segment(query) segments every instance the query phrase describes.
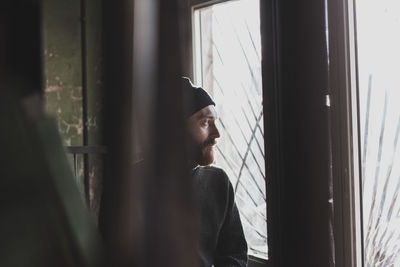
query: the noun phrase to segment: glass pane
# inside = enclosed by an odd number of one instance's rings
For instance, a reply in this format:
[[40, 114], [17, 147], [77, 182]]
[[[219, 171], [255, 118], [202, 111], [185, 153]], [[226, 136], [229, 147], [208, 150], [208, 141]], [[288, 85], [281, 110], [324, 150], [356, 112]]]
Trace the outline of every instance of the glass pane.
[[249, 248], [249, 254], [264, 259], [268, 259], [267, 237], [264, 144], [262, 94], [260, 25], [259, 16], [259, 0], [241, 0], [227, 2], [195, 10], [194, 15], [195, 57], [195, 83], [203, 86], [213, 97], [217, 104], [216, 108], [219, 115], [219, 126], [221, 137], [218, 143], [215, 164], [223, 168], [228, 174], [235, 189], [236, 199]]
[[400, 130], [400, 34], [400, 2], [391, 0], [356, 0], [357, 35], [358, 49], [359, 85], [361, 140], [362, 172], [364, 255], [365, 266], [400, 266], [400, 200], [399, 196], [400, 184], [400, 148], [398, 141]]

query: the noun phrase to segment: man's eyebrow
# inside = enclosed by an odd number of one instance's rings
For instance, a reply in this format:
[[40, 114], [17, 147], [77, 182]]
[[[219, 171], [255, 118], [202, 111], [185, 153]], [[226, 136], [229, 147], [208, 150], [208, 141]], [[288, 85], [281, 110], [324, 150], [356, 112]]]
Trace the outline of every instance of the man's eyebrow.
[[219, 116], [215, 116], [211, 114], [201, 114], [200, 117], [200, 119], [206, 118], [217, 119], [218, 117]]

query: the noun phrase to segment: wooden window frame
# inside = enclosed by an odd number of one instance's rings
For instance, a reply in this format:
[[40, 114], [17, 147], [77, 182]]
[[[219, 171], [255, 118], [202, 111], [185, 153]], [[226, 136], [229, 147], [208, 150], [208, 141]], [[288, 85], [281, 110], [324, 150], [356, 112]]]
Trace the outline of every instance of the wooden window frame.
[[332, 151], [333, 181], [335, 210], [334, 217], [335, 249], [335, 257], [337, 266], [350, 267], [363, 267], [362, 212], [361, 186], [360, 179], [361, 175], [359, 121], [359, 113], [356, 48], [355, 9], [355, 4], [353, 0], [341, 0], [327, 3], [329, 34], [329, 54], [330, 64], [329, 73], [330, 77], [329, 82], [331, 93]]

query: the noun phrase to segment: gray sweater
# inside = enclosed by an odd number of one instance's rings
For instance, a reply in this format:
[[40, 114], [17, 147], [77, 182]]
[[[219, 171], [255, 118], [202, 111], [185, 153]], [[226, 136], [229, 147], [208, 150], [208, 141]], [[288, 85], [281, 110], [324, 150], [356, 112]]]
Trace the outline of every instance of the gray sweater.
[[209, 166], [207, 167], [199, 167], [193, 170], [193, 182], [198, 214], [198, 220], [200, 232], [200, 245], [199, 250], [201, 266], [230, 267], [238, 266], [245, 267], [247, 263], [247, 244], [244, 235], [243, 230], [238, 211], [234, 198], [234, 191], [226, 173], [221, 169]]

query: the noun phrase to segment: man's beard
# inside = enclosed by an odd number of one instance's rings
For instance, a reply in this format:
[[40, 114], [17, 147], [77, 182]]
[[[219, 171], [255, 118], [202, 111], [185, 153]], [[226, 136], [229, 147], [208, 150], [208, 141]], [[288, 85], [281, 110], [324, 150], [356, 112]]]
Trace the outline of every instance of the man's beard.
[[197, 152], [198, 150], [198, 155], [196, 155], [197, 161], [197, 163], [201, 166], [206, 166], [212, 164], [214, 161], [214, 151], [215, 139], [209, 139], [198, 147]]

